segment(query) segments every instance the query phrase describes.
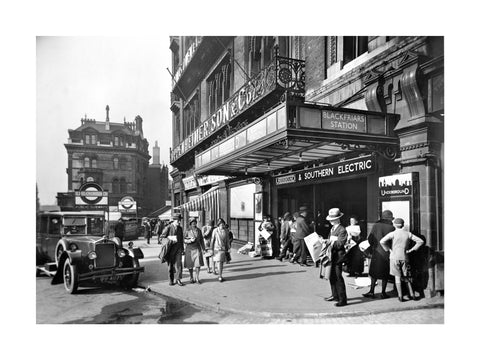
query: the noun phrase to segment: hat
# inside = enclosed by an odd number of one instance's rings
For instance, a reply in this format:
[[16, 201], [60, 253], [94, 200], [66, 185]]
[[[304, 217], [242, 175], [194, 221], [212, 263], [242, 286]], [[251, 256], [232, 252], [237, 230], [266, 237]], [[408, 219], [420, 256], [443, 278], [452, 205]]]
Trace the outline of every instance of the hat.
[[293, 217], [292, 216], [290, 212], [286, 212], [283, 217], [284, 220], [289, 220]]
[[172, 220], [181, 220], [182, 218], [183, 217], [179, 214], [175, 214], [172, 216]]
[[340, 212], [339, 208], [333, 208], [329, 210], [328, 215], [326, 218], [326, 220], [334, 220], [338, 219], [344, 215], [342, 212]]
[[401, 218], [396, 218], [393, 220], [393, 224], [403, 226], [404, 224], [404, 220]]
[[223, 218], [219, 218], [217, 221], [217, 225], [218, 227], [221, 223], [226, 224], [225, 220]]
[[307, 212], [308, 210], [309, 209], [305, 206], [301, 206], [299, 209], [299, 212]]
[[381, 218], [387, 220], [392, 220], [393, 218], [393, 213], [389, 210], [384, 210], [381, 215]]
[[189, 224], [190, 226], [193, 222], [198, 223], [197, 219], [196, 218], [193, 218], [189, 219]]

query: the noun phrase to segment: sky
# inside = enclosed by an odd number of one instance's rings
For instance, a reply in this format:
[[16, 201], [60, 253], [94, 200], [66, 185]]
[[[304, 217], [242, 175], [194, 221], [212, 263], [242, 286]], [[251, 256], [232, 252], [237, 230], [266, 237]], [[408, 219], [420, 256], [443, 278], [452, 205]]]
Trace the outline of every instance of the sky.
[[67, 152], [64, 146], [68, 141], [68, 129], [75, 129], [81, 125], [80, 119], [87, 115], [87, 118], [105, 121], [107, 103], [110, 109], [109, 114], [111, 122], [123, 123], [125, 117], [129, 123], [138, 115], [142, 116], [144, 137], [149, 141], [149, 154], [153, 154], [152, 148], [157, 140], [160, 148], [160, 161], [169, 165], [169, 149], [171, 145], [171, 119], [170, 104], [171, 78], [167, 68], [171, 68], [171, 61], [168, 35], [153, 37], [36, 37], [36, 90], [37, 95], [36, 138], [36, 177], [41, 205], [56, 204], [56, 193], [68, 191], [67, 166]]

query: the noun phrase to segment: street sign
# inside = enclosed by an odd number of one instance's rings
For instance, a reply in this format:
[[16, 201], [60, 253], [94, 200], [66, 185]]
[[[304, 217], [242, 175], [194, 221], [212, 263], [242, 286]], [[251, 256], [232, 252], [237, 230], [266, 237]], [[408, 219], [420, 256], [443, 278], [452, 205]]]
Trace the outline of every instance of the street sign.
[[87, 209], [97, 209], [101, 208], [108, 207], [108, 191], [104, 191], [102, 187], [95, 183], [91, 182], [87, 182], [82, 185], [78, 191], [75, 191], [75, 206], [80, 208]]
[[137, 205], [133, 198], [130, 196], [126, 196], [122, 198], [118, 204], [118, 209], [119, 207], [120, 212], [130, 212], [135, 213], [137, 209]]

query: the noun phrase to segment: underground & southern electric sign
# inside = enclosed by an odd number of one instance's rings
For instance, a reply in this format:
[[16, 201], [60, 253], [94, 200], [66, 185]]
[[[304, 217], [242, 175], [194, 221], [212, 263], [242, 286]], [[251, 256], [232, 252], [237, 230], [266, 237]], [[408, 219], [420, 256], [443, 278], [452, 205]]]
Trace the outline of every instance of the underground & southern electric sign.
[[75, 191], [75, 206], [79, 208], [92, 209], [103, 208], [108, 206], [108, 191], [104, 191], [102, 187], [97, 184], [92, 182], [83, 184], [78, 191]]
[[356, 175], [374, 173], [376, 170], [376, 162], [374, 156], [367, 156], [322, 166], [278, 176], [275, 180], [275, 184], [278, 186], [287, 185], [297, 183], [319, 182], [333, 178]]

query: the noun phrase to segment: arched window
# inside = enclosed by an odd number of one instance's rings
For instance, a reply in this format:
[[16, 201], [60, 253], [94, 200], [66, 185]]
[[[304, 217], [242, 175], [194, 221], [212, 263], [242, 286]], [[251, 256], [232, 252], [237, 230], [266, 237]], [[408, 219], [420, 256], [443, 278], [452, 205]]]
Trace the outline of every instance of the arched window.
[[97, 168], [97, 159], [92, 159], [91, 163], [91, 167], [93, 168]]
[[113, 167], [114, 169], [118, 169], [119, 167], [119, 160], [116, 156], [114, 159], [113, 157]]
[[96, 135], [91, 135], [91, 143], [94, 145], [96, 145], [97, 141], [96, 140]]
[[120, 181], [120, 191], [122, 194], [126, 194], [127, 190], [127, 184], [125, 178], [121, 178]]
[[114, 138], [114, 146], [119, 146], [119, 139], [116, 135]]
[[87, 157], [85, 157], [84, 160], [84, 168], [90, 168], [90, 159]]
[[116, 177], [114, 180], [113, 178], [112, 185], [112, 193], [118, 194], [119, 192], [120, 194], [120, 186], [119, 181]]

